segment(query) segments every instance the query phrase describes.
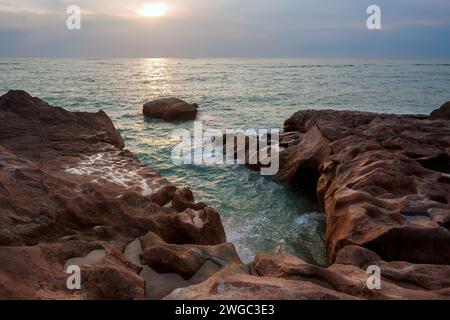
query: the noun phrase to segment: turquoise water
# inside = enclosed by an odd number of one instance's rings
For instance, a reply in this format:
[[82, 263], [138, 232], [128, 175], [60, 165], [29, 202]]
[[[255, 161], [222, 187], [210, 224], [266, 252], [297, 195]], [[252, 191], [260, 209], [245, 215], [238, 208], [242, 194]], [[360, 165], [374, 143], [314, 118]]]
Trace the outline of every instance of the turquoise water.
[[217, 166], [213, 167], [173, 166], [170, 157], [174, 142], [169, 138], [174, 130], [180, 128], [192, 129], [193, 122], [171, 124], [144, 118], [141, 113], [142, 103], [155, 98], [175, 96], [200, 105], [199, 118], [207, 128], [281, 128], [283, 121], [296, 111], [304, 109], [343, 109], [393, 113], [414, 113], [427, 114], [450, 99], [450, 63], [370, 62], [288, 60], [256, 60], [234, 59], [221, 60], [189, 59], [131, 59], [93, 60], [47, 59], [4, 59], [0, 60], [0, 95], [11, 89], [22, 89], [55, 105], [62, 106], [72, 111], [96, 111], [102, 108], [113, 120], [125, 139], [128, 148], [178, 186], [190, 186], [197, 198], [206, 201], [220, 211], [226, 229], [228, 240], [235, 243], [242, 258], [248, 262], [257, 251], [272, 251], [279, 246], [309, 261], [324, 264], [323, 234], [324, 230], [324, 215], [319, 213], [315, 203], [299, 192], [269, 180], [240, 166]]

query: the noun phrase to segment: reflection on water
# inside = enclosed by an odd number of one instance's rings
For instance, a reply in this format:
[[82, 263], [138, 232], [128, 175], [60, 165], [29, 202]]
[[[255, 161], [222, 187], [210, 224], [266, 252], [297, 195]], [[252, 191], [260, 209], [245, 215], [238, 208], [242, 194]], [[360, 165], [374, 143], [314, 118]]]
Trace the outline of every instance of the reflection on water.
[[220, 210], [229, 240], [235, 242], [240, 254], [247, 261], [257, 252], [283, 248], [309, 261], [324, 263], [324, 215], [319, 213], [315, 204], [297, 192], [239, 166], [198, 167], [194, 166], [173, 166], [170, 158], [172, 146], [171, 135], [176, 128], [193, 129], [193, 123], [167, 123], [143, 118], [141, 111], [144, 101], [162, 97], [175, 96], [200, 105], [199, 119], [204, 120], [204, 127], [221, 129], [230, 128], [281, 128], [284, 120], [297, 110], [330, 108], [395, 113], [429, 113], [445, 101], [450, 100], [448, 89], [450, 85], [450, 64], [430, 64], [383, 62], [356, 62], [289, 60], [262, 60], [230, 59], [226, 60], [164, 59], [117, 59], [105, 60], [39, 59], [0, 59], [0, 94], [12, 89], [22, 89], [55, 105], [64, 106], [70, 110], [95, 111], [102, 108], [113, 120], [125, 139], [127, 145], [143, 162], [151, 165], [176, 184], [190, 187], [199, 198]]

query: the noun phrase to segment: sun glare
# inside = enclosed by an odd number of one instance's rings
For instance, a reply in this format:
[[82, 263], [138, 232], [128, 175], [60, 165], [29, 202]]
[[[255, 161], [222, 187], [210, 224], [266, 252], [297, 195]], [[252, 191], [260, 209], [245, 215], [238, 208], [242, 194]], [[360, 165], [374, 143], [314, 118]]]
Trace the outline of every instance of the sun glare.
[[140, 16], [147, 17], [160, 17], [165, 15], [168, 9], [168, 7], [164, 4], [160, 4], [162, 3], [157, 4], [147, 3], [149, 4], [144, 4], [138, 12]]

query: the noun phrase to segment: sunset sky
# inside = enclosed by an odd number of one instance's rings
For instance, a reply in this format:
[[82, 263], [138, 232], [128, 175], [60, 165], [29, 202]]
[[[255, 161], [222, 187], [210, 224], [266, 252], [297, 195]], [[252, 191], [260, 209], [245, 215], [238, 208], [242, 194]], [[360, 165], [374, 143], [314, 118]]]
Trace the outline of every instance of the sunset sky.
[[[113, 0], [0, 0], [0, 56], [16, 57], [240, 57], [361, 58], [406, 59], [450, 59], [450, 0], [348, 0], [344, 1], [326, 0], [131, 0], [124, 1]], [[382, 8], [382, 30], [370, 31], [366, 28], [366, 8], [373, 3]], [[68, 30], [66, 26], [66, 7], [71, 4], [79, 5], [82, 11], [82, 30]]]

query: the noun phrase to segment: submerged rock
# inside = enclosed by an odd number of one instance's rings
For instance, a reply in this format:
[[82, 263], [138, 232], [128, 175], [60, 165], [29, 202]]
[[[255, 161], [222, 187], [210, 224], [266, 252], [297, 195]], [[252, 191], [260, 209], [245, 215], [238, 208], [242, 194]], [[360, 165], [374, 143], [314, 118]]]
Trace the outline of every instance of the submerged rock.
[[195, 120], [197, 116], [198, 110], [198, 106], [196, 103], [190, 104], [182, 100], [175, 98], [164, 98], [162, 99], [156, 100], [148, 102], [143, 106], [143, 113], [145, 116], [162, 119], [166, 121], [180, 121]]

